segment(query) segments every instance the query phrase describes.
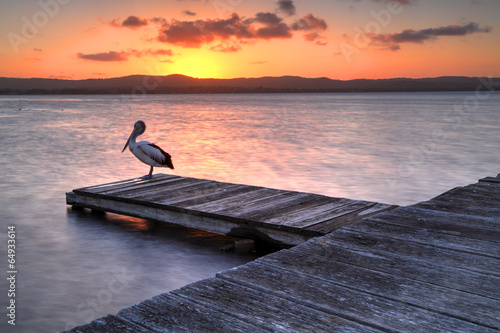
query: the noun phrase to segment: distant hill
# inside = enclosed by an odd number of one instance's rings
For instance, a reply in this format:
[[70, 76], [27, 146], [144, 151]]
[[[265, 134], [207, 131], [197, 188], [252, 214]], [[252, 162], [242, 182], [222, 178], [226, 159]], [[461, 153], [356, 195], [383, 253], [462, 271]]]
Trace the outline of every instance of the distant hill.
[[[116, 78], [102, 79], [69, 80], [34, 78], [25, 79], [19, 78], [0, 78], [0, 94], [124, 94], [165, 93], [242, 93], [285, 92], [407, 92], [430, 91], [475, 91], [481, 84], [478, 78], [464, 77], [445, 77], [414, 79], [405, 78], [377, 79], [335, 80], [327, 78], [308, 78], [293, 76], [222, 79], [200, 79], [182, 75], [174, 74], [175, 75], [160, 76], [134, 75]], [[492, 82], [500, 82], [500, 78], [492, 78]]]

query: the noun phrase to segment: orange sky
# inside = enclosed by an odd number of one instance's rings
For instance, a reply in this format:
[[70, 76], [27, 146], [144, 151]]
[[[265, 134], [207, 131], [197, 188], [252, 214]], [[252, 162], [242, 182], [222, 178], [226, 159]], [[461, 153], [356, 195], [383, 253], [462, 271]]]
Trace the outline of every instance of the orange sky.
[[127, 0], [89, 1], [76, 0], [20, 0], [1, 5], [0, 31], [4, 39], [0, 46], [0, 77], [37, 77], [73, 79], [114, 77], [135, 74], [152, 74], [156, 75], [183, 74], [191, 76], [224, 78], [292, 75], [341, 79], [402, 77], [429, 77], [451, 75], [480, 76], [500, 76], [500, 1], [496, 0], [286, 0], [167, 0], [149, 1]]

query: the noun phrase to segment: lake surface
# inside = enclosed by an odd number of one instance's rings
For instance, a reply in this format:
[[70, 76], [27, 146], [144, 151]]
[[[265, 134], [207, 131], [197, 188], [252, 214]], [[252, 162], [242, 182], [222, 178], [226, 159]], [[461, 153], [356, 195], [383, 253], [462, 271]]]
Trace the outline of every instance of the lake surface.
[[[0, 326], [2, 332], [53, 332], [82, 324], [150, 297], [255, 259], [255, 255], [244, 256], [218, 251], [230, 241], [223, 237], [111, 214], [101, 216], [71, 210], [65, 203], [65, 193], [75, 188], [147, 175], [150, 167], [138, 161], [129, 151], [121, 152], [136, 120], [143, 119], [148, 127], [141, 139], [156, 143], [172, 155], [175, 171], [155, 167], [155, 173], [162, 172], [209, 179], [404, 205], [428, 199], [454, 187], [472, 183], [485, 176], [493, 176], [500, 172], [500, 93], [400, 93], [290, 94], [98, 96], [0, 96], [0, 199], [1, 241], [6, 245], [8, 226], [16, 226], [16, 306], [16, 326], [11, 328], [4, 313]], [[2, 278], [0, 302], [3, 308], [8, 307], [7, 280]], [[8, 271], [6, 246], [2, 245], [4, 273]]]

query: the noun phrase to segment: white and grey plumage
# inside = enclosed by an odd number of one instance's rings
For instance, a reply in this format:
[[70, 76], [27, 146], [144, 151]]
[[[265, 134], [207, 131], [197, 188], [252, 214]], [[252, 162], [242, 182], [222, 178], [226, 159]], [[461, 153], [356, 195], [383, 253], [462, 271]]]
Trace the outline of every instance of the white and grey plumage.
[[142, 178], [152, 178], [153, 167], [167, 167], [171, 169], [174, 169], [173, 163], [170, 155], [158, 146], [152, 143], [145, 141], [136, 142], [137, 137], [144, 133], [146, 129], [145, 124], [141, 119], [134, 124], [134, 128], [122, 151], [123, 152], [128, 146], [131, 152], [142, 162], [151, 166], [149, 174]]

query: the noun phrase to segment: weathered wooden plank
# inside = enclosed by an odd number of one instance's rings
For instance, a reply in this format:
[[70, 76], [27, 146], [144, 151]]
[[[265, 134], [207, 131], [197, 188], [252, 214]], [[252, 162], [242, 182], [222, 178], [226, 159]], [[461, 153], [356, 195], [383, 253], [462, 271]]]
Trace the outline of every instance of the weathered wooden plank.
[[154, 188], [160, 188], [170, 186], [170, 187], [192, 181], [190, 178], [176, 177], [170, 177], [168, 178], [149, 180], [147, 180], [138, 184], [130, 184], [130, 186], [125, 186], [115, 187], [111, 189], [104, 189], [98, 192], [99, 194], [116, 195], [120, 196], [123, 193], [137, 192]]
[[370, 206], [367, 208], [359, 212], [359, 217], [363, 218], [367, 217], [397, 208], [400, 206], [395, 205], [380, 203], [375, 203], [375, 205]]
[[370, 205], [368, 204], [360, 209], [352, 211], [337, 217], [338, 218], [328, 220], [311, 226], [304, 229], [311, 231], [315, 231], [324, 234], [330, 233], [340, 228], [341, 227], [354, 224], [363, 219], [376, 214], [383, 211], [393, 209], [395, 206], [383, 204], [377, 204], [373, 203]]
[[482, 205], [488, 207], [492, 207], [497, 206], [500, 201], [499, 199], [500, 191], [498, 193], [494, 193], [497, 191], [492, 191], [485, 187], [465, 187], [461, 188], [458, 188], [453, 191], [444, 194], [439, 196], [430, 201], [441, 201], [445, 202], [452, 203], [456, 201], [467, 201], [478, 202]]
[[171, 292], [174, 294], [210, 308], [215, 311], [234, 316], [239, 319], [272, 331], [283, 332], [330, 332], [334, 331], [351, 332], [380, 332], [380, 331], [365, 325], [354, 322], [333, 314], [323, 312], [289, 300], [285, 298], [277, 297], [261, 291], [215, 277], [204, 280], [200, 283], [195, 283]]
[[115, 190], [122, 189], [138, 187], [143, 186], [143, 185], [148, 186], [157, 183], [165, 182], [182, 179], [183, 178], [175, 175], [158, 174], [149, 179], [136, 178], [132, 179], [99, 185], [82, 188], [76, 190], [83, 190], [87, 192], [96, 193], [101, 193], [105, 191], [111, 192]]
[[317, 232], [324, 235], [332, 232], [344, 226], [349, 225], [355, 224], [359, 221], [372, 215], [394, 208], [395, 206], [391, 205], [371, 203], [361, 208], [338, 216], [333, 219], [331, 219], [307, 226], [302, 230], [312, 231]]
[[452, 328], [466, 332], [484, 332], [486, 327], [452, 317], [393, 300], [363, 292], [354, 289], [298, 272], [267, 265], [261, 262], [253, 262], [234, 269], [217, 274], [217, 277], [236, 283], [246, 285], [270, 295], [275, 295], [312, 308], [336, 315], [386, 331], [403, 332], [448, 332]]
[[[432, 261], [417, 253], [409, 256], [400, 253], [406, 244], [395, 245], [391, 248], [396, 252], [378, 250], [374, 247], [382, 241], [379, 237], [345, 230], [340, 230], [335, 233], [326, 236], [322, 242], [314, 247], [317, 252], [329, 247], [336, 247], [335, 256], [338, 261], [406, 278], [454, 289], [500, 300], [500, 277], [487, 273], [477, 272], [467, 268], [457, 268], [450, 265], [444, 257], [437, 261], [438, 257], [435, 253]], [[493, 259], [489, 261], [499, 263], [498, 260]], [[462, 253], [456, 253], [457, 257]]]
[[371, 220], [384, 222], [408, 227], [432, 230], [432, 231], [464, 237], [495, 242], [500, 242], [500, 218], [498, 219], [460, 214], [419, 208], [411, 206], [399, 207], [383, 214], [371, 217]]
[[127, 186], [128, 185], [137, 183], [141, 179], [137, 178], [131, 178], [133, 179], [120, 180], [112, 182], [84, 187], [79, 189], [81, 189], [89, 191], [97, 191], [102, 188], [111, 188], [115, 186], [119, 186], [123, 185]]
[[353, 202], [353, 200], [341, 198], [330, 198], [330, 201], [313, 207], [311, 207], [306, 210], [301, 210], [284, 215], [273, 218], [268, 219], [268, 222], [279, 225], [285, 224], [291, 226], [298, 226], [309, 220], [314, 221], [311, 223], [317, 223], [318, 219], [318, 216], [322, 216], [323, 214], [327, 214], [333, 210], [335, 210], [342, 206], [349, 204]]
[[[495, 329], [499, 329], [498, 312], [500, 301], [436, 285], [368, 269], [354, 265], [340, 262], [336, 260], [338, 247], [330, 247], [320, 254], [321, 248], [312, 246], [317, 242], [321, 242], [321, 237], [288, 250], [283, 250], [257, 260], [262, 263], [280, 268], [296, 271], [318, 279], [323, 279], [342, 286], [360, 291], [431, 311], [447, 315]], [[302, 251], [306, 245], [309, 251]]]
[[215, 200], [209, 203], [201, 204], [194, 205], [186, 207], [194, 210], [198, 210], [210, 212], [214, 213], [222, 210], [231, 208], [240, 207], [246, 204], [250, 204], [256, 201], [264, 200], [270, 197], [275, 195], [284, 193], [285, 191], [273, 189], [250, 186], [248, 186], [248, 192], [217, 200]]
[[166, 183], [161, 183], [144, 184], [144, 186], [139, 188], [133, 188], [121, 189], [114, 191], [107, 191], [106, 194], [121, 197], [136, 196], [140, 195], [144, 193], [152, 192], [163, 193], [169, 193], [173, 190], [177, 190], [183, 188], [194, 186], [199, 186], [203, 184], [214, 182], [215, 181], [201, 179], [187, 178], [181, 178], [179, 179], [167, 180], [164, 182], [168, 182], [168, 187]]
[[499, 176], [495, 177], [486, 177], [479, 180], [479, 182], [496, 183], [500, 183], [500, 173]]
[[157, 187], [150, 190], [136, 193], [132, 193], [122, 196], [128, 198], [159, 203], [170, 204], [174, 202], [178, 202], [208, 195], [218, 191], [223, 191], [227, 189], [238, 185], [223, 183], [223, 184], [212, 181], [205, 181], [201, 182], [192, 182], [175, 185], [158, 189]]
[[251, 214], [252, 212], [269, 209], [273, 209], [275, 207], [280, 204], [285, 204], [291, 200], [292, 200], [306, 196], [308, 194], [296, 192], [283, 191], [274, 195], [247, 203], [243, 203], [242, 205], [225, 208], [216, 212], [217, 214], [237, 217], [241, 217], [245, 215]]
[[63, 333], [122, 333], [126, 332], [133, 333], [146, 333], [157, 332], [133, 323], [127, 320], [111, 315], [107, 315], [107, 316], [97, 319], [85, 325], [79, 326], [69, 330], [68, 330]]
[[242, 216], [248, 219], [269, 223], [275, 224], [274, 222], [270, 222], [269, 220], [276, 217], [280, 216], [284, 216], [290, 213], [293, 213], [297, 211], [301, 211], [332, 201], [329, 197], [312, 194], [307, 194], [305, 195], [300, 195], [295, 198], [288, 201], [282, 203], [278, 203], [270, 209], [260, 209], [256, 211], [250, 212]]
[[470, 200], [458, 200], [452, 203], [442, 200], [434, 200], [430, 202], [424, 202], [414, 205], [414, 207], [426, 209], [430, 209], [439, 211], [450, 212], [459, 214], [463, 214], [475, 216], [479, 216], [495, 218], [500, 215], [500, 208], [487, 209], [482, 205], [476, 205], [477, 202]]
[[463, 195], [460, 189], [454, 189], [428, 201], [422, 202], [414, 205], [414, 207], [462, 214], [479, 216], [497, 218], [500, 216], [500, 201], [498, 196], [494, 197], [484, 196], [478, 196], [471, 193], [467, 195]]
[[304, 226], [304, 229], [310, 230], [326, 234], [335, 230], [347, 224], [356, 222], [362, 219], [357, 215], [367, 209], [376, 204], [370, 202], [360, 201], [358, 202], [353, 202], [353, 203], [343, 207], [337, 212], [327, 217], [326, 219]]
[[334, 204], [326, 209], [325, 210], [321, 209], [317, 212], [309, 217], [297, 218], [289, 221], [285, 221], [282, 225], [294, 227], [305, 228], [313, 226], [339, 217], [367, 207], [375, 203], [371, 203], [367, 204], [367, 201], [351, 200], [338, 200], [338, 205]]
[[[417, 260], [424, 260], [440, 266], [458, 268], [464, 270], [468, 270], [484, 274], [500, 276], [500, 266], [497, 258], [453, 250], [420, 243], [415, 243], [403, 238], [391, 238], [390, 235], [381, 235], [377, 234], [377, 228], [371, 221], [361, 221], [356, 226], [363, 224], [367, 226], [364, 230], [364, 234], [360, 234], [356, 228], [343, 228], [336, 231], [325, 236], [322, 241], [326, 245], [330, 244], [341, 247], [345, 244], [349, 249], [369, 253], [375, 256], [379, 253], [381, 257], [398, 257], [402, 256]], [[420, 266], [417, 262], [415, 265]], [[371, 228], [374, 232], [370, 232]]]
[[196, 205], [213, 203], [215, 201], [222, 200], [233, 197], [237, 195], [242, 195], [249, 193], [253, 189], [245, 185], [228, 184], [228, 186], [222, 187], [215, 187], [212, 189], [208, 189], [201, 191], [196, 191], [196, 193], [189, 197], [183, 198], [179, 198], [175, 200], [170, 201], [169, 204], [173, 205], [174, 204], [179, 207], [188, 208], [192, 209], [191, 207]]
[[482, 183], [471, 184], [464, 187], [464, 189], [466, 189], [479, 194], [483, 193], [497, 196], [496, 195], [500, 194], [500, 182], [498, 183], [486, 183], [480, 182]]
[[145, 182], [138, 184], [127, 186], [115, 187], [112, 189], [103, 188], [98, 191], [94, 191], [90, 192], [84, 189], [80, 189], [74, 190], [75, 193], [85, 195], [95, 195], [99, 196], [120, 197], [129, 193], [138, 193], [142, 191], [148, 191], [153, 189], [164, 188], [167, 186], [173, 187], [178, 186], [182, 186], [193, 182], [188, 178], [177, 177], [175, 178], [171, 178], [159, 180], [152, 182]]
[[404, 241], [409, 241], [425, 245], [430, 245], [455, 250], [500, 258], [500, 249], [498, 243], [475, 239], [447, 233], [441, 233], [426, 229], [404, 227], [402, 223], [398, 225], [397, 224], [387, 223], [377, 217], [377, 220], [372, 220], [372, 218], [368, 218], [367, 221], [371, 221], [370, 227], [365, 223], [357, 225], [351, 230], [365, 233], [369, 233], [380, 236], [390, 237]]
[[118, 314], [119, 317], [138, 324], [155, 330], [155, 332], [220, 332], [224, 333], [239, 332], [245, 333], [250, 332], [268, 332], [270, 331], [257, 325], [243, 321], [233, 316], [219, 312], [205, 306], [174, 295], [170, 293], [166, 293], [154, 297], [122, 310]]

